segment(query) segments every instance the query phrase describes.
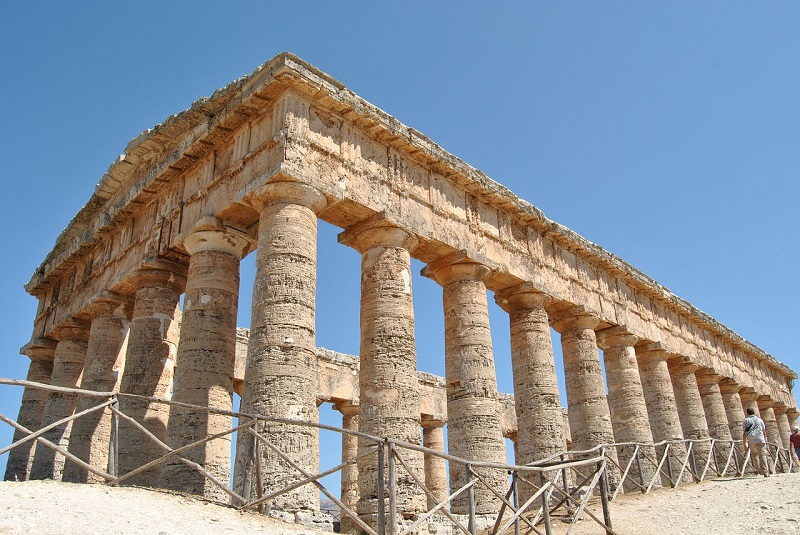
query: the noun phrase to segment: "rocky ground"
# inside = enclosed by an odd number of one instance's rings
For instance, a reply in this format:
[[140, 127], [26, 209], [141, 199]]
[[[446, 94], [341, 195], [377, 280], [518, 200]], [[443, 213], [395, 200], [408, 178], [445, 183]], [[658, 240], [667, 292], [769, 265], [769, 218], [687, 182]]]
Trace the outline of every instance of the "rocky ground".
[[[255, 532], [270, 535], [322, 534], [326, 532], [298, 525], [287, 524], [252, 513], [246, 513], [179, 494], [128, 487], [122, 488], [37, 481], [32, 482], [0, 482], [0, 534], [103, 534], [194, 535], [199, 533], [232, 534]], [[783, 474], [770, 477], [729, 478], [656, 491], [648, 495], [634, 494], [618, 497], [612, 504], [612, 520], [615, 532], [621, 535], [660, 534], [724, 534], [741, 533], [800, 534], [800, 474]], [[579, 522], [577, 534], [604, 533], [591, 520]], [[560, 524], [558, 531], [563, 534], [566, 527]]]

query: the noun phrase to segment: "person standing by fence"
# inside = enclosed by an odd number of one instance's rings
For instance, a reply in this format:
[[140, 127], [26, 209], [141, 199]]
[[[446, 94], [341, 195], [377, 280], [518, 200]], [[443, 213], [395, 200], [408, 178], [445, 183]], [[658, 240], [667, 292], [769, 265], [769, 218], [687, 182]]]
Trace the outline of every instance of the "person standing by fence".
[[796, 454], [798, 460], [800, 463], [800, 428], [796, 424], [793, 428], [792, 433], [789, 438], [791, 446], [794, 450]]
[[748, 448], [756, 470], [765, 477], [769, 477], [770, 471], [764, 453], [764, 448], [766, 441], [766, 428], [762, 419], [755, 415], [755, 411], [751, 408], [746, 409], [747, 416], [743, 421], [743, 444]]

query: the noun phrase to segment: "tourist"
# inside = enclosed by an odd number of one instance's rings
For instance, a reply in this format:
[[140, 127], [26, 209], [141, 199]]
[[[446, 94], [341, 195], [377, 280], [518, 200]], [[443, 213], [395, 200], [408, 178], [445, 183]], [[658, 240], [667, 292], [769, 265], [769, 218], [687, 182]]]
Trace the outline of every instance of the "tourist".
[[748, 448], [756, 470], [765, 477], [769, 477], [770, 474], [764, 452], [764, 446], [766, 442], [766, 430], [765, 425], [762, 419], [755, 415], [755, 410], [749, 407], [746, 411], [747, 415], [743, 422], [743, 440], [744, 446]]
[[789, 438], [791, 446], [794, 450], [796, 454], [798, 461], [800, 461], [800, 428], [796, 424], [793, 428], [793, 431]]

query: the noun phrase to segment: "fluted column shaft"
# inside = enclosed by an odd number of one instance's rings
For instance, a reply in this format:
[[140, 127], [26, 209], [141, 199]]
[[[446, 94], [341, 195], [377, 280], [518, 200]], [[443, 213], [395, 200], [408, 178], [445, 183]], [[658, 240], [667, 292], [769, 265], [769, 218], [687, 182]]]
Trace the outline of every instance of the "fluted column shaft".
[[[110, 392], [118, 390], [124, 362], [131, 309], [131, 301], [122, 297], [104, 296], [94, 302], [89, 309], [94, 318], [91, 323], [83, 377], [81, 383], [81, 389]], [[102, 411], [90, 413], [74, 422], [69, 447], [69, 451], [85, 462], [99, 469], [106, 470], [108, 463], [109, 444], [111, 435], [111, 410], [107, 408]], [[105, 480], [72, 462], [67, 460], [62, 480], [72, 482], [101, 482]], [[77, 401], [76, 412], [91, 408], [105, 401], [100, 398], [82, 397]]]
[[[55, 341], [43, 340], [38, 344], [44, 344], [24, 348], [24, 353], [31, 359], [26, 380], [44, 384], [50, 384], [53, 370], [55, 346]], [[17, 423], [33, 432], [37, 431], [41, 426], [48, 395], [47, 391], [26, 387], [23, 392]], [[9, 452], [4, 479], [8, 481], [24, 481], [28, 479], [36, 447], [35, 441], [28, 441]], [[28, 434], [21, 431], [14, 431], [13, 442], [20, 440]]]
[[736, 447], [739, 455], [744, 455], [744, 449], [741, 443], [744, 416], [743, 403], [739, 393], [741, 386], [729, 379], [725, 378], [720, 381], [720, 392], [724, 406], [732, 439], [738, 441]]
[[[215, 220], [208, 218], [201, 221], [199, 227], [185, 239], [184, 246], [190, 255], [172, 401], [231, 411], [232, 399], [236, 338], [240, 260], [250, 244], [245, 236], [225, 229]], [[167, 442], [170, 447], [177, 448], [225, 431], [232, 426], [231, 416], [171, 406]], [[160, 486], [226, 501], [227, 494], [200, 473], [177, 459], [172, 459], [163, 466]], [[230, 476], [231, 435], [226, 435], [184, 452], [183, 456], [198, 464], [219, 480], [227, 482]]]
[[[448, 495], [448, 486], [446, 462], [444, 458], [434, 455], [425, 453], [424, 457], [425, 477], [425, 485], [434, 497], [427, 497], [427, 510], [431, 509], [440, 502], [444, 501]], [[422, 419], [423, 435], [423, 446], [430, 449], [443, 453], [445, 452], [443, 421]]]
[[[416, 238], [401, 228], [390, 226], [379, 226], [362, 229], [357, 225], [340, 235], [340, 242], [352, 245], [362, 254], [360, 370], [359, 375], [360, 402], [359, 425], [361, 431], [371, 435], [388, 437], [415, 444], [420, 444], [419, 389], [417, 375], [410, 263], [410, 250], [416, 246]], [[374, 456], [362, 458], [359, 464], [359, 514], [372, 516], [377, 510], [377, 462]], [[397, 467], [397, 508], [405, 514], [414, 514], [424, 511], [426, 502], [424, 495], [403, 468]], [[407, 462], [418, 478], [422, 478], [424, 473], [423, 455], [404, 450]], [[372, 444], [361, 440], [358, 451], [362, 452]]]
[[755, 415], [761, 417], [760, 408], [757, 400], [758, 394], [754, 392], [752, 388], [747, 387], [743, 389], [738, 393], [741, 399], [743, 411], [747, 412], [747, 409], [753, 409]]
[[[653, 440], [634, 346], [639, 339], [618, 326], [597, 333], [598, 345], [602, 348], [608, 389], [608, 400], [615, 442], [620, 443], [632, 442], [642, 444], [652, 444]], [[655, 452], [652, 447], [642, 446], [639, 463], [633, 462], [629, 472], [631, 478], [635, 481], [640, 481], [639, 465], [642, 469], [641, 479], [646, 487], [657, 469], [657, 465], [650, 462], [648, 458], [655, 458]], [[617, 451], [621, 465], [625, 467], [632, 459], [636, 446], [619, 446]], [[634, 490], [638, 489], [635, 483], [625, 480], [625, 490]]]
[[767, 396], [761, 396], [757, 399], [760, 415], [765, 424], [768, 443], [782, 447], [783, 444], [773, 408], [774, 402]]
[[552, 300], [547, 294], [516, 287], [496, 295], [496, 302], [510, 314], [510, 338], [516, 414], [518, 425], [517, 439], [515, 443], [516, 464], [527, 464], [566, 450], [563, 417], [554, 357], [548, 314], [544, 306]]
[[[55, 328], [53, 335], [59, 340], [55, 350], [51, 380], [53, 386], [77, 388], [81, 380], [87, 348], [88, 325], [81, 323], [71, 322]], [[61, 480], [64, 464], [64, 456], [47, 447], [37, 447], [35, 453], [29, 479], [48, 479]], [[50, 391], [45, 405], [41, 428], [73, 414], [76, 406], [77, 395]], [[69, 445], [72, 421], [55, 427], [43, 434], [43, 438], [66, 449]]]
[[[466, 262], [447, 265], [435, 270], [431, 275], [443, 288], [445, 336], [445, 362], [448, 421], [448, 450], [451, 455], [474, 461], [504, 463], [506, 459], [505, 446], [501, 423], [485, 285], [482, 279], [490, 273], [489, 269], [481, 264]], [[496, 495], [485, 484], [475, 487], [476, 513], [485, 514], [495, 511], [500, 503]], [[480, 475], [497, 492], [505, 494], [508, 484], [508, 476], [504, 471], [479, 469]], [[451, 487], [458, 488], [466, 484], [468, 476], [466, 466], [459, 463], [450, 462]], [[462, 493], [451, 502], [451, 512], [463, 514], [468, 512], [468, 494]]]
[[[645, 347], [637, 348], [636, 353], [649, 420], [654, 441], [659, 442], [667, 440], [682, 440], [683, 436], [674, 393], [667, 362], [668, 353], [660, 348]], [[687, 450], [682, 442], [671, 445], [670, 467], [673, 479], [677, 477]], [[657, 451], [661, 454], [664, 448], [660, 447]], [[685, 480], [691, 479], [688, 475]]]
[[718, 441], [716, 447], [718, 453], [717, 461], [724, 464], [728, 454], [732, 437], [719, 384], [722, 376], [705, 371], [700, 371], [695, 374], [704, 410], [710, 436]]
[[[134, 275], [132, 282], [136, 288], [134, 308], [130, 325], [124, 369], [119, 390], [128, 393], [166, 399], [171, 397], [179, 331], [179, 299], [185, 283], [184, 275], [168, 269], [143, 268]], [[119, 426], [119, 474], [125, 474], [163, 455], [164, 450], [128, 421], [121, 419]], [[166, 404], [121, 398], [120, 405], [122, 412], [136, 420], [161, 441], [165, 441], [169, 410]], [[126, 480], [125, 484], [151, 487], [157, 485], [161, 467], [155, 466]]]
[[[315, 189], [298, 183], [281, 182], [268, 185], [253, 202], [260, 211], [256, 273], [253, 289], [251, 327], [241, 411], [288, 419], [317, 421], [318, 417], [316, 402], [317, 376], [315, 316], [317, 249], [317, 212], [326, 205], [326, 198]], [[318, 463], [318, 431], [312, 427], [265, 423], [264, 432], [274, 444], [308, 472], [315, 473]], [[277, 454], [266, 448], [260, 448], [262, 477], [265, 494], [282, 488], [303, 477]], [[319, 509], [319, 493], [314, 485], [305, 485], [274, 499], [273, 506], [281, 510]], [[242, 432], [237, 448], [237, 481], [242, 482], [253, 438]]]
[[676, 359], [669, 359], [668, 366], [672, 379], [673, 389], [684, 438], [697, 440], [692, 447], [697, 463], [705, 463], [710, 452], [710, 441], [706, 441], [710, 438], [705, 413], [696, 378], [695, 371], [699, 369], [697, 365]]
[[792, 431], [787, 415], [788, 406], [776, 404], [773, 408], [775, 415], [776, 422], [781, 442], [779, 443], [783, 448], [792, 449], [789, 439]]
[[[341, 474], [341, 502], [353, 511], [357, 511], [357, 507], [359, 495], [358, 486], [358, 465], [354, 463], [343, 467]], [[348, 430], [359, 431], [359, 407], [350, 403], [339, 403], [334, 407], [342, 413], [342, 428]], [[342, 449], [341, 456], [342, 464], [358, 456], [358, 436], [342, 433]], [[340, 532], [348, 534], [358, 533], [360, 528], [348, 515], [341, 513], [340, 518]]]

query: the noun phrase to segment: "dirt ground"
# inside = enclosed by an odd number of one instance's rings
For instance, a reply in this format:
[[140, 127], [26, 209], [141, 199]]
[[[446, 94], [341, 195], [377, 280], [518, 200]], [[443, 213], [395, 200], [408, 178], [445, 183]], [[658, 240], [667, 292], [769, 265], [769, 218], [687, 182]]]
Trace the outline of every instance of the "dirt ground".
[[[307, 527], [283, 523], [252, 513], [246, 513], [179, 494], [128, 487], [120, 488], [39, 481], [26, 482], [0, 482], [0, 534], [101, 534], [194, 535], [199, 533], [236, 534], [255, 532], [270, 535], [322, 534], [326, 532]], [[775, 475], [769, 478], [755, 477], [724, 479], [683, 486], [676, 489], [660, 489], [648, 495], [635, 494], [620, 496], [611, 503], [612, 521], [616, 533], [623, 535], [666, 534], [735, 534], [739, 533], [800, 534], [800, 473]], [[604, 533], [592, 520], [583, 520], [573, 534]], [[565, 532], [563, 524], [558, 531]]]

